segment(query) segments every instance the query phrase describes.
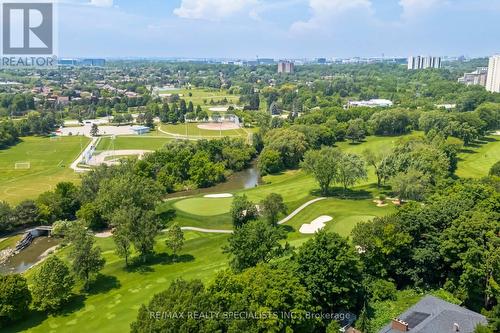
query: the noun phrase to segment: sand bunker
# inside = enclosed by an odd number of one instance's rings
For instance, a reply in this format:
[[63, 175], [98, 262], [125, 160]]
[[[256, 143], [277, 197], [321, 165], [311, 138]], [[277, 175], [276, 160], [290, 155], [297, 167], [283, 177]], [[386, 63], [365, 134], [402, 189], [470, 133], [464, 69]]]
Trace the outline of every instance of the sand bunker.
[[330, 216], [320, 216], [309, 224], [304, 224], [300, 227], [299, 232], [303, 234], [313, 234], [320, 230], [324, 228], [326, 222], [330, 222], [333, 218]]
[[223, 123], [209, 123], [201, 124], [197, 126], [200, 129], [211, 130], [215, 131], [224, 130], [233, 130], [241, 128], [236, 124], [231, 122], [225, 122]]
[[204, 198], [228, 198], [233, 197], [233, 195], [229, 193], [223, 193], [219, 194], [213, 194], [205, 195]]
[[209, 108], [210, 111], [215, 112], [226, 112], [228, 111], [228, 107], [224, 107], [226, 106], [222, 107], [213, 107]]
[[373, 202], [377, 204], [377, 207], [384, 207], [388, 206], [388, 204], [381, 200], [373, 200]]

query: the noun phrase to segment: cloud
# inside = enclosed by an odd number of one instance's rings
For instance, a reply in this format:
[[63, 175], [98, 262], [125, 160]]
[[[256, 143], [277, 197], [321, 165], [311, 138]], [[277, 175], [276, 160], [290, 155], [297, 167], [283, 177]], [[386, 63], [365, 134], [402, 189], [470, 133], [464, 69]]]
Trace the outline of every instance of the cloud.
[[447, 0], [400, 0], [399, 4], [403, 7], [403, 12], [402, 16], [405, 18], [411, 18], [416, 16], [422, 13], [430, 10], [436, 7], [444, 5], [450, 2]]
[[90, 3], [90, 5], [98, 7], [112, 7], [113, 5], [113, 0], [91, 0]]
[[259, 4], [259, 0], [182, 0], [179, 8], [174, 9], [174, 14], [181, 18], [194, 19], [219, 20], [231, 16], [244, 10], [245, 9], [249, 9]]
[[347, 11], [352, 11], [356, 10], [365, 12], [366, 11], [371, 12], [371, 6], [372, 4], [370, 0], [309, 0], [309, 6], [312, 11], [312, 15], [310, 19], [306, 21], [298, 21], [293, 24], [291, 28], [292, 31], [297, 32], [321, 28], [326, 23], [336, 16]]

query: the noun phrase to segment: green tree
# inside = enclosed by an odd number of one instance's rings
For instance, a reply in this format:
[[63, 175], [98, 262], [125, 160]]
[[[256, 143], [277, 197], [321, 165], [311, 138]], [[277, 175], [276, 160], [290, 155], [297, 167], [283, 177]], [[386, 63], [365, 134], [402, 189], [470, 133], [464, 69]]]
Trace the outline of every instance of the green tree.
[[[161, 224], [158, 217], [154, 211], [146, 211], [136, 207], [124, 207], [115, 211], [115, 215], [112, 222], [118, 231], [118, 240], [122, 243], [116, 245], [125, 245], [125, 238], [134, 245], [134, 248], [139, 252], [143, 262], [145, 262], [150, 254], [153, 253], [156, 237], [159, 233], [161, 229]], [[126, 253], [119, 250], [122, 254], [123, 257]]]
[[265, 199], [260, 202], [260, 208], [262, 214], [271, 225], [277, 225], [278, 221], [279, 214], [286, 214], [287, 208], [283, 201], [283, 197], [281, 195], [274, 193], [270, 193]]
[[110, 179], [103, 179], [100, 184], [98, 190], [98, 194], [95, 203], [106, 219], [111, 220], [115, 210], [125, 207], [135, 207], [145, 211], [151, 210], [155, 210], [155, 204], [159, 199], [162, 193], [160, 186], [151, 179], [145, 177], [134, 175], [126, 172], [119, 177], [113, 177]]
[[76, 216], [80, 221], [84, 222], [86, 226], [93, 230], [100, 230], [106, 227], [107, 225], [102, 216], [97, 206], [93, 203], [88, 203], [83, 205], [77, 212]]
[[184, 244], [184, 234], [182, 230], [178, 224], [174, 223], [167, 231], [166, 244], [172, 251], [175, 259], [177, 255], [177, 254], [182, 248]]
[[386, 155], [378, 153], [376, 153], [371, 150], [366, 149], [363, 153], [364, 158], [368, 165], [370, 165], [375, 169], [375, 173], [377, 178], [377, 188], [381, 188], [382, 182], [386, 181], [389, 177], [391, 173], [389, 164]]
[[490, 177], [491, 176], [495, 176], [500, 177], [500, 161], [497, 161], [491, 168], [489, 172]]
[[131, 249], [132, 245], [126, 227], [119, 224], [115, 229], [113, 233], [113, 240], [115, 244], [115, 248], [116, 254], [120, 257], [125, 259], [125, 264], [128, 268], [129, 258], [131, 254]]
[[262, 220], [255, 220], [247, 223], [235, 230], [228, 240], [228, 245], [224, 247], [224, 253], [230, 254], [230, 264], [233, 269], [240, 271], [258, 264], [268, 262], [273, 258], [280, 256], [287, 250], [288, 244], [283, 247], [279, 242], [287, 237], [283, 229], [277, 228]]
[[383, 279], [396, 278], [403, 280], [407, 273], [405, 269], [411, 253], [410, 249], [413, 239], [410, 234], [402, 229], [397, 218], [393, 216], [376, 218], [372, 221], [358, 223], [351, 232], [352, 238], [352, 242], [359, 250], [362, 254], [361, 258], [364, 264], [364, 270], [367, 275]]
[[74, 280], [67, 265], [60, 259], [56, 256], [52, 255], [44, 261], [36, 271], [33, 277], [32, 292], [34, 307], [39, 310], [52, 312], [60, 310], [63, 304], [71, 297]]
[[0, 275], [0, 327], [6, 324], [20, 319], [28, 313], [32, 297], [26, 280], [21, 274], [11, 274], [9, 275]]
[[222, 163], [215, 163], [211, 161], [209, 156], [207, 152], [201, 151], [197, 151], [192, 157], [190, 161], [189, 175], [192, 181], [199, 187], [207, 187], [211, 186], [224, 179], [224, 167]]
[[306, 137], [300, 132], [287, 129], [283, 129], [273, 129], [266, 134], [264, 138], [265, 147], [279, 152], [284, 166], [287, 168], [294, 168], [298, 166], [303, 156], [307, 149], [307, 144]]
[[337, 149], [329, 147], [325, 147], [320, 150], [312, 150], [307, 152], [304, 157], [304, 160], [301, 165], [304, 171], [313, 175], [320, 186], [323, 195], [328, 195], [330, 186], [330, 184], [336, 180], [339, 176], [339, 165], [342, 159], [342, 153]]
[[359, 181], [367, 178], [367, 172], [364, 160], [359, 156], [355, 154], [346, 153], [341, 155], [340, 161], [338, 163], [338, 171], [337, 178], [338, 182], [342, 184], [345, 189], [355, 184]]
[[14, 226], [12, 222], [12, 209], [8, 202], [0, 201], [0, 231], [4, 232], [7, 231], [11, 230]]
[[280, 153], [277, 151], [272, 149], [264, 148], [259, 156], [258, 165], [261, 175], [273, 174], [278, 172], [284, 169], [284, 166], [281, 157]]
[[[260, 264], [256, 267], [250, 268], [238, 274], [229, 270], [219, 273], [213, 285], [208, 288], [212, 308], [219, 313], [251, 312], [257, 314], [277, 313], [277, 316], [272, 316], [251, 318], [231, 318], [221, 321], [219, 331], [226, 332], [314, 332], [314, 328], [318, 328], [318, 320], [307, 318], [307, 313], [315, 312], [316, 308], [312, 304], [310, 295], [292, 270], [283, 268], [275, 268], [268, 265]], [[294, 318], [281, 315], [294, 312]]]
[[399, 173], [391, 179], [390, 183], [393, 191], [395, 192], [399, 199], [404, 200], [422, 200], [429, 189], [430, 184], [430, 180], [428, 176], [420, 171], [416, 170], [412, 168], [405, 173]]
[[97, 124], [93, 123], [91, 127], [90, 134], [93, 137], [97, 137], [99, 133], [99, 129]]
[[362, 270], [362, 266], [358, 256], [353, 246], [345, 239], [334, 233], [328, 233], [324, 231], [319, 231], [315, 236], [304, 244], [300, 249], [296, 257], [297, 267], [297, 273], [303, 284], [309, 291], [312, 295], [315, 304], [320, 306], [323, 311], [331, 313], [342, 310], [353, 310], [358, 309], [362, 296], [361, 290]]
[[363, 119], [359, 118], [355, 119], [353, 119], [348, 121], [348, 127], [346, 133], [346, 138], [350, 139], [353, 143], [362, 141], [365, 138], [366, 134], [365, 125]]
[[233, 225], [237, 228], [242, 226], [249, 221], [256, 219], [258, 216], [258, 212], [255, 204], [248, 200], [247, 196], [245, 195], [240, 196], [236, 195], [233, 200], [231, 207], [230, 213], [232, 218]]
[[78, 223], [73, 226], [70, 236], [73, 245], [70, 253], [70, 257], [72, 260], [72, 269], [75, 275], [84, 282], [84, 289], [88, 290], [90, 281], [93, 275], [99, 272], [104, 266], [105, 260], [102, 256], [101, 251], [99, 247], [94, 247], [94, 235], [88, 232], [84, 226]]
[[[201, 318], [197, 320], [188, 319], [188, 313], [207, 313], [214, 310], [210, 304], [210, 295], [206, 292], [202, 282], [198, 280], [188, 282], [181, 279], [172, 282], [167, 290], [154, 295], [148, 305], [142, 305], [138, 313], [137, 319], [131, 325], [131, 333], [174, 332], [194, 332], [207, 333], [216, 331], [218, 327], [217, 322], [211, 318]], [[151, 315], [151, 311], [158, 313], [165, 313], [178, 314], [180, 317], [168, 316], [159, 319]]]

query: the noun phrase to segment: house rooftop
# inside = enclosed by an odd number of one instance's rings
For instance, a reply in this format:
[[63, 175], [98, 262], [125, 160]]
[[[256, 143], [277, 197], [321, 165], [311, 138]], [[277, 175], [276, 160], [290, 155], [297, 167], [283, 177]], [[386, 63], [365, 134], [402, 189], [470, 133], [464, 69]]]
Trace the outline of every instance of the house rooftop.
[[436, 297], [428, 295], [397, 318], [383, 328], [379, 333], [398, 333], [402, 332], [417, 333], [473, 333], [475, 328], [479, 324], [487, 324], [486, 317], [470, 310], [448, 302]]

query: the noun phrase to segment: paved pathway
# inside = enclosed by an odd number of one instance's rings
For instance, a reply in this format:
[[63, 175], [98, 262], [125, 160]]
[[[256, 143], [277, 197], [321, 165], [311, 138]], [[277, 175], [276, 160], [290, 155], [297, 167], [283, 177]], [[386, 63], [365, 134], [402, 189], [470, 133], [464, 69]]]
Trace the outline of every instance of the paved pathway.
[[74, 170], [74, 171], [78, 173], [87, 172], [91, 170], [92, 169], [78, 167], [78, 164], [82, 161], [85, 154], [92, 149], [93, 146], [96, 147], [99, 139], [98, 137], [93, 137], [90, 143], [89, 144], [81, 153], [75, 160], [71, 165], [70, 168]]
[[217, 233], [232, 234], [233, 230], [212, 229], [208, 229], [192, 227], [181, 227], [181, 230], [186, 231], [195, 231], [205, 233]]
[[279, 224], [283, 224], [289, 221], [304, 209], [310, 205], [322, 200], [326, 199], [325, 197], [321, 197], [321, 198], [314, 199], [305, 203], [294, 211], [289, 215], [277, 223]]
[[[289, 221], [303, 210], [309, 206], [319, 201], [326, 199], [325, 197], [321, 197], [321, 198], [314, 199], [309, 201], [305, 203], [295, 210], [289, 215], [277, 223], [281, 225]], [[208, 229], [199, 228], [193, 227], [183, 227], [180, 229], [188, 231], [196, 231], [204, 233], [220, 233], [229, 234], [233, 233], [233, 230]]]
[[[285, 218], [278, 222], [278, 224], [284, 224], [290, 220], [307, 207], [319, 201], [326, 199], [324, 196], [320, 198], [314, 199], [307, 202], [302, 205]], [[234, 230], [222, 229], [208, 229], [195, 227], [191, 227], [187, 226], [188, 227], [181, 227], [181, 230], [186, 231], [194, 231], [204, 233], [230, 234], [232, 234]], [[109, 232], [110, 233], [106, 233], [95, 235], [98, 237], [105, 238], [110, 237], [113, 235]], [[162, 231], [166, 231], [169, 229], [165, 229]]]
[[[93, 155], [87, 164], [93, 166], [98, 166], [102, 164], [112, 165], [119, 164], [120, 157], [127, 156], [138, 155], [140, 160], [143, 158], [144, 154], [152, 152], [151, 150], [119, 150], [109, 151], [110, 150]], [[106, 159], [110, 157], [117, 157], [114, 159]]]

